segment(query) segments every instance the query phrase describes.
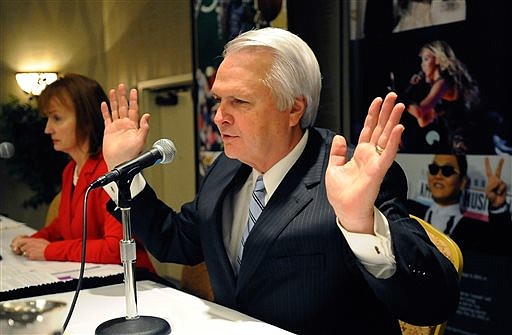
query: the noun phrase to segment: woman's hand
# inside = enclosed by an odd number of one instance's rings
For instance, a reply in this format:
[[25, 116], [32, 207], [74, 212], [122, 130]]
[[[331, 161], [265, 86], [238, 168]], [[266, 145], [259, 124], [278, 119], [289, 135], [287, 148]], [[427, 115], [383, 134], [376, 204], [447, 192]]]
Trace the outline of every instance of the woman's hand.
[[47, 246], [50, 242], [44, 239], [38, 238], [33, 238], [26, 235], [22, 235], [14, 238], [11, 244], [11, 249], [15, 254], [23, 256], [31, 260], [45, 260], [44, 253]]

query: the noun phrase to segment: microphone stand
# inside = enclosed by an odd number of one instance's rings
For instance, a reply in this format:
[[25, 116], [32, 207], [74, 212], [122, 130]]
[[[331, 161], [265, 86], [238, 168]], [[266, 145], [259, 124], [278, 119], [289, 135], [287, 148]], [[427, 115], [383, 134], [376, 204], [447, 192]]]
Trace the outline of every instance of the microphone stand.
[[137, 305], [135, 274], [134, 266], [136, 259], [136, 245], [131, 233], [130, 211], [131, 199], [130, 187], [133, 176], [129, 176], [116, 182], [119, 188], [118, 205], [122, 213], [123, 238], [120, 242], [120, 252], [124, 270], [125, 295], [126, 307], [126, 317], [112, 319], [104, 322], [97, 327], [95, 334], [99, 335], [110, 334], [166, 335], [171, 333], [171, 328], [169, 324], [166, 320], [160, 318], [149, 316], [138, 316]]

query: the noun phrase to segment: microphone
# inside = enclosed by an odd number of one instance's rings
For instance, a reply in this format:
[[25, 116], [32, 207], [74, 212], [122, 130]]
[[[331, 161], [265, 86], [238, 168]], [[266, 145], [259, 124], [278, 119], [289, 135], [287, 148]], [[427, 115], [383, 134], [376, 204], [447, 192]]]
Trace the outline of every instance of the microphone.
[[404, 94], [409, 94], [414, 87], [423, 79], [425, 75], [423, 71], [421, 69], [420, 71], [414, 74], [413, 77], [415, 77], [415, 82], [412, 83], [410, 82], [408, 87], [405, 89]]
[[12, 157], [13, 157], [14, 153], [15, 153], [15, 149], [13, 144], [9, 142], [3, 142], [1, 143], [0, 144], [0, 158], [8, 159]]
[[174, 160], [176, 153], [176, 149], [174, 143], [168, 139], [158, 139], [153, 145], [152, 149], [133, 159], [119, 165], [107, 173], [100, 177], [89, 186], [93, 189], [104, 186], [123, 177], [132, 177], [145, 168], [159, 163], [162, 164], [170, 163]]

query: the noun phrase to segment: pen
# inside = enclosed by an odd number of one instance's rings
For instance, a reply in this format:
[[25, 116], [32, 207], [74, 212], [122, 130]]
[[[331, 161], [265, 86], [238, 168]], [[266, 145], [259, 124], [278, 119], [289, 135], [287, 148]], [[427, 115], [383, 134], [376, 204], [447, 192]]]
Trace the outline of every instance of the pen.
[[[70, 269], [72, 270], [68, 270], [57, 272], [52, 273], [52, 275], [56, 276], [68, 273], [71, 273], [79, 271], [79, 269]], [[96, 266], [85, 267], [85, 271], [87, 271], [93, 269], [100, 268], [100, 265], [94, 265]]]

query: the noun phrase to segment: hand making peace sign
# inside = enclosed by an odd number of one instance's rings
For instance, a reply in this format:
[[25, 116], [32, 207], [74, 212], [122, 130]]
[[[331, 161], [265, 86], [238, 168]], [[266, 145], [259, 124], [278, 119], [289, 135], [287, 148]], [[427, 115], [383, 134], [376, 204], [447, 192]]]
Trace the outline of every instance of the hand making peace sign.
[[501, 178], [501, 173], [504, 163], [504, 158], [501, 158], [499, 161], [495, 171], [492, 170], [489, 158], [487, 156], [485, 159], [485, 165], [487, 178], [486, 195], [492, 208], [499, 208], [505, 203], [506, 199], [506, 190], [507, 186], [505, 182]]

